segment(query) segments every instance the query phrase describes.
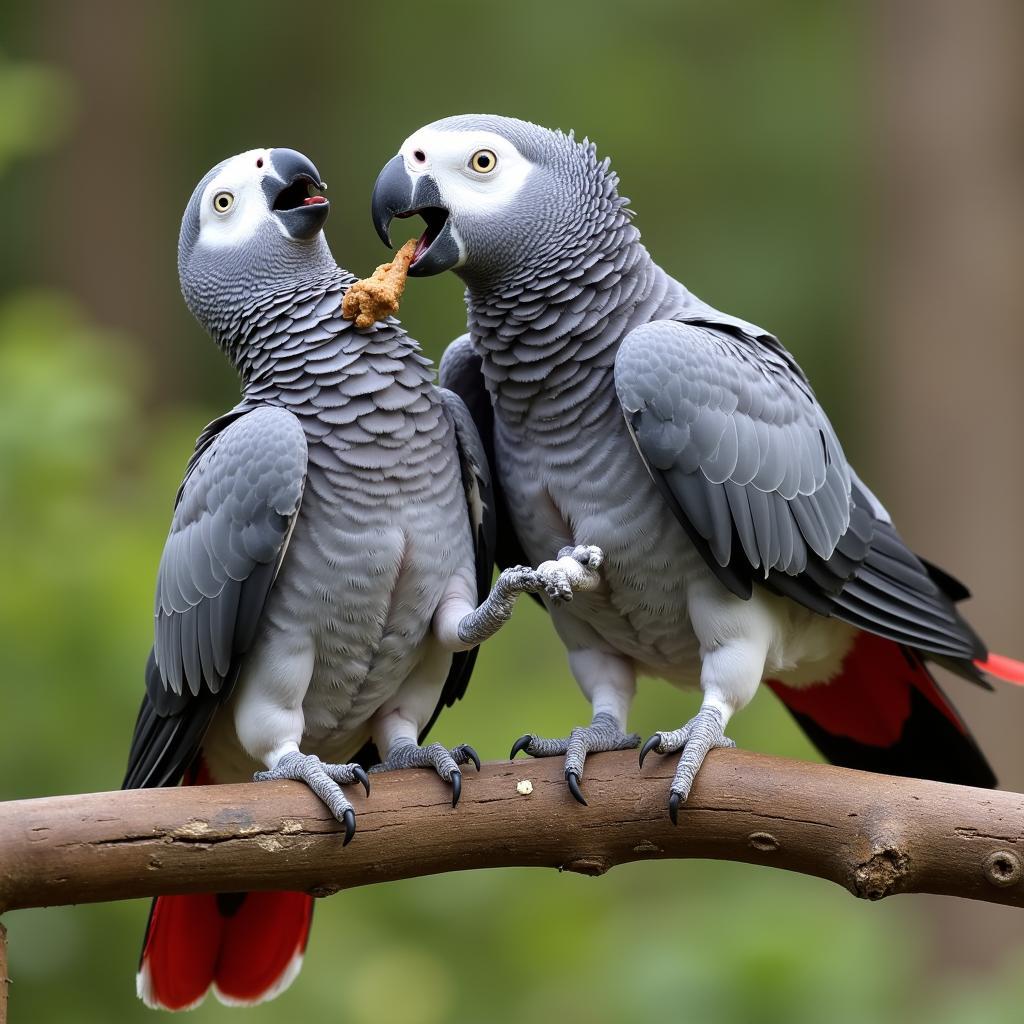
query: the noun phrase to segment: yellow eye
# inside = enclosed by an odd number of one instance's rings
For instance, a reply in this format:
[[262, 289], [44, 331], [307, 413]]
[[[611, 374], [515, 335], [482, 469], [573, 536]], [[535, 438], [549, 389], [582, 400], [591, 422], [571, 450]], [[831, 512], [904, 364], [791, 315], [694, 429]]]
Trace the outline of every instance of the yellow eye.
[[470, 160], [470, 167], [475, 171], [482, 173], [489, 173], [493, 171], [496, 166], [497, 160], [496, 154], [492, 151], [487, 149], [482, 149], [474, 153]]
[[221, 191], [216, 194], [213, 199], [213, 204], [214, 208], [217, 212], [222, 214], [228, 212], [234, 204], [234, 198], [233, 194], [227, 191]]

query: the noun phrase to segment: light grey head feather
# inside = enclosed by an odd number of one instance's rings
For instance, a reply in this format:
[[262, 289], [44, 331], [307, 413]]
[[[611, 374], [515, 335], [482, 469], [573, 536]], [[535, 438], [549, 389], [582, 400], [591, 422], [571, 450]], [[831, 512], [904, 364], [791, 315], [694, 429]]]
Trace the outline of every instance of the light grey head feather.
[[[244, 318], [245, 311], [262, 304], [273, 294], [294, 292], [305, 284], [336, 274], [336, 265], [322, 230], [309, 240], [290, 238], [275, 222], [267, 191], [259, 190], [259, 201], [266, 203], [266, 216], [259, 221], [253, 233], [238, 245], [211, 247], [203, 243], [200, 227], [200, 208], [206, 188], [234, 157], [214, 165], [197, 185], [186, 207], [179, 235], [178, 268], [182, 293], [190, 310], [232, 357], [233, 336]], [[267, 151], [271, 156], [263, 170], [264, 178], [275, 175], [271, 149]]]
[[472, 288], [487, 289], [524, 282], [527, 278], [561, 273], [585, 253], [608, 246], [621, 247], [639, 236], [630, 223], [628, 200], [618, 195], [618, 177], [611, 169], [609, 160], [598, 158], [596, 146], [585, 138], [578, 142], [574, 134], [548, 129], [526, 121], [497, 115], [473, 114], [448, 117], [428, 126], [434, 130], [456, 132], [489, 131], [507, 140], [534, 166], [520, 192], [498, 220], [486, 214], [459, 211], [456, 228], [465, 250], [465, 260], [458, 272]]

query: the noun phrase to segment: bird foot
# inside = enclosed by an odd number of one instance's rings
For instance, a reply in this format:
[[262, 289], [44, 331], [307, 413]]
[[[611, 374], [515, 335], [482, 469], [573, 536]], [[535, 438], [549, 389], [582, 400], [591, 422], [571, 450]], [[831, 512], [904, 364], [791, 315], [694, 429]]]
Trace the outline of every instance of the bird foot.
[[599, 569], [604, 560], [603, 550], [595, 546], [580, 545], [575, 547], [565, 547], [560, 550], [556, 559], [544, 561], [535, 568], [527, 566], [515, 566], [502, 572], [499, 577], [499, 589], [503, 589], [510, 593], [543, 592], [555, 603], [571, 601], [576, 592], [595, 590], [600, 583]]
[[253, 781], [258, 782], [285, 780], [302, 781], [325, 803], [335, 819], [345, 827], [344, 846], [350, 842], [355, 833], [356, 823], [354, 807], [341, 790], [341, 785], [358, 782], [363, 785], [368, 796], [370, 788], [368, 775], [359, 764], [325, 764], [317, 756], [291, 752], [282, 756], [272, 770], [254, 773]]
[[604, 562], [604, 553], [602, 549], [593, 545], [577, 545], [564, 547], [557, 554], [557, 559], [572, 558], [585, 568], [590, 569], [596, 572]]
[[410, 742], [393, 748], [388, 758], [382, 763], [371, 768], [371, 773], [418, 768], [432, 768], [441, 779], [452, 786], [452, 807], [457, 806], [461, 795], [462, 774], [458, 766], [471, 762], [480, 770], [481, 764], [478, 754], [472, 746], [464, 743], [449, 750], [438, 742], [423, 747]]
[[574, 547], [564, 547], [559, 551], [556, 559], [543, 562], [534, 570], [550, 598], [557, 603], [571, 601], [575, 593], [595, 590], [600, 584], [599, 570], [604, 560], [604, 554], [601, 548], [591, 545], [578, 545]]
[[639, 734], [627, 734], [622, 731], [612, 715], [602, 712], [595, 715], [590, 726], [574, 728], [567, 738], [547, 739], [530, 734], [520, 737], [512, 747], [510, 758], [514, 758], [518, 752], [523, 751], [534, 757], [543, 757], [565, 755], [565, 780], [572, 795], [580, 804], [588, 805], [580, 788], [586, 756], [590, 753], [634, 748], [640, 744]]
[[724, 735], [724, 727], [721, 713], [715, 706], [705, 705], [685, 726], [672, 732], [656, 732], [645, 742], [641, 750], [639, 760], [642, 768], [646, 756], [653, 750], [663, 755], [683, 750], [670, 788], [669, 813], [673, 824], [677, 824], [678, 807], [687, 800], [695, 778], [708, 752], [715, 748], [735, 748], [735, 742]]

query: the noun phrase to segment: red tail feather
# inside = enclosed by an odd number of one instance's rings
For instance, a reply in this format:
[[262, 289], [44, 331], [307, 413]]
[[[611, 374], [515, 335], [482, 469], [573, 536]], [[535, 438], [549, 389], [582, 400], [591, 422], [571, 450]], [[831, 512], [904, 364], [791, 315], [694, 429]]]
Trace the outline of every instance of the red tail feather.
[[859, 633], [843, 664], [840, 674], [827, 684], [796, 689], [771, 679], [767, 683], [793, 712], [806, 715], [831, 734], [846, 737], [863, 744], [887, 747], [899, 741], [911, 709], [911, 687], [916, 688], [961, 732], [963, 725], [936, 687], [922, 663], [909, 660], [899, 644], [868, 633]]
[[995, 786], [995, 778], [987, 761], [919, 654], [892, 641], [864, 632], [858, 633], [837, 675], [825, 683], [796, 688], [769, 679], [768, 684], [783, 701], [814, 744], [833, 763], [863, 770], [983, 787]]
[[999, 654], [989, 653], [987, 660], [983, 661], [977, 659], [974, 663], [977, 668], [1006, 682], [1024, 686], [1024, 663]]
[[[300, 892], [262, 892], [226, 895], [200, 894], [165, 896], [154, 900], [137, 977], [138, 996], [150, 1007], [184, 1011], [200, 1004], [211, 987], [221, 1002], [231, 1005], [249, 1005], [271, 999], [289, 986], [300, 968], [310, 929], [313, 906], [313, 898]], [[187, 778], [186, 783], [206, 784], [212, 782], [202, 765]]]
[[147, 930], [137, 981], [138, 996], [150, 1007], [172, 1010], [190, 1009], [202, 1001], [213, 981], [222, 933], [223, 920], [217, 911], [215, 894], [198, 894], [193, 895], [161, 897], [154, 901]]
[[220, 1001], [230, 1005], [249, 1005], [271, 999], [285, 989], [299, 972], [311, 922], [313, 899], [302, 892], [265, 892], [240, 894], [241, 907], [228, 917], [216, 894], [195, 894], [160, 897], [154, 902], [137, 979], [138, 994], [149, 1007], [171, 1010], [189, 1009], [201, 1003], [212, 986]]
[[239, 911], [226, 922], [214, 983], [219, 1000], [232, 1005], [249, 1005], [270, 999], [286, 989], [300, 969], [308, 938], [313, 908], [313, 898], [301, 892], [261, 892], [247, 894]]

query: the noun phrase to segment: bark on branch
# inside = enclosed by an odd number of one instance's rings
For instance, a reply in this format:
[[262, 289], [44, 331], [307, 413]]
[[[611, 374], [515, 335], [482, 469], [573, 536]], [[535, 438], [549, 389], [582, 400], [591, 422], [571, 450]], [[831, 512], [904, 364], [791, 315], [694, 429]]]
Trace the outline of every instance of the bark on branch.
[[7, 1014], [9, 979], [7, 968], [7, 939], [5, 926], [0, 922], [0, 1024], [6, 1024]]
[[895, 778], [735, 751], [712, 751], [674, 828], [665, 808], [675, 758], [649, 758], [644, 772], [638, 771], [635, 751], [603, 754], [588, 759], [584, 787], [591, 806], [579, 807], [566, 791], [560, 758], [492, 763], [466, 775], [460, 807], [450, 807], [450, 790], [431, 773], [416, 770], [375, 777], [369, 800], [350, 790], [359, 817], [356, 839], [343, 849], [337, 824], [305, 786], [290, 782], [60, 796], [0, 804], [0, 910], [150, 896], [163, 893], [292, 888], [323, 895], [363, 884], [464, 869], [506, 866], [545, 866], [595, 875], [626, 861], [669, 858], [714, 858], [769, 865], [832, 880], [862, 899], [877, 899], [900, 892], [926, 892], [1024, 906], [1024, 795]]

